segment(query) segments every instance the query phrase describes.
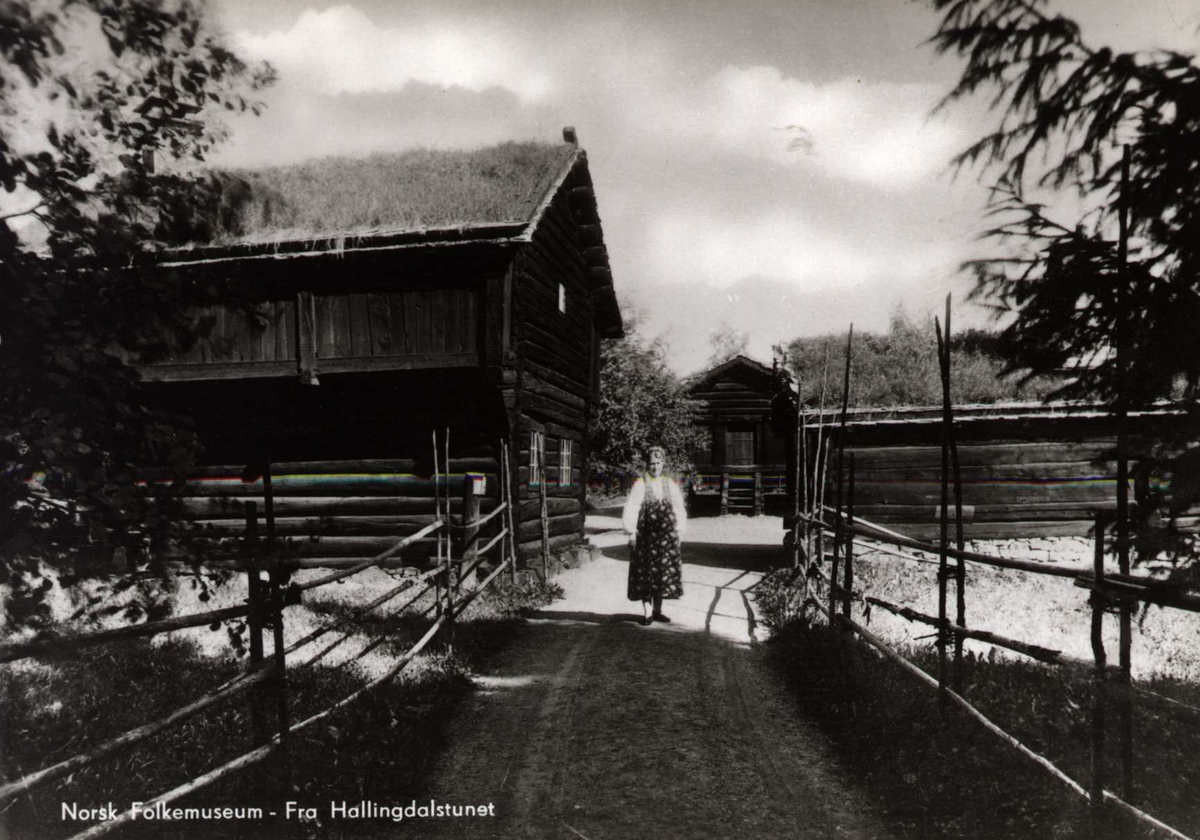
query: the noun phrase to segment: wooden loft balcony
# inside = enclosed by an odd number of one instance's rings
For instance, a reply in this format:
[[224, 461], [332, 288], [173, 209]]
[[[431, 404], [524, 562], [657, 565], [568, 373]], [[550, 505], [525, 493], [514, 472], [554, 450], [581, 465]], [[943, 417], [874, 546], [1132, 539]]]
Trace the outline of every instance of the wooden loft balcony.
[[148, 364], [136, 364], [144, 381], [159, 382], [298, 377], [305, 382], [315, 384], [319, 375], [379, 371], [469, 367], [480, 365], [480, 292], [471, 288], [425, 288], [337, 294], [301, 291], [291, 298], [264, 301], [240, 306], [222, 303], [193, 309], [204, 334], [187, 352]]

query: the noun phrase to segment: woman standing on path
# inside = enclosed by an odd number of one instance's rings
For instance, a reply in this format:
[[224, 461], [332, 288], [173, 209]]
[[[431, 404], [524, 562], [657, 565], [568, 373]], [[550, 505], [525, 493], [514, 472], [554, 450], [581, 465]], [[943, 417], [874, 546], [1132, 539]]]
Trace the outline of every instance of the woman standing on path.
[[671, 622], [662, 612], [663, 599], [680, 599], [682, 592], [680, 540], [686, 528], [686, 512], [681, 489], [673, 479], [664, 476], [665, 452], [661, 447], [653, 447], [648, 451], [649, 475], [636, 479], [623, 512], [623, 525], [630, 538], [630, 563], [627, 590], [628, 600], [642, 600], [644, 614], [642, 625], [648, 625], [652, 621]]

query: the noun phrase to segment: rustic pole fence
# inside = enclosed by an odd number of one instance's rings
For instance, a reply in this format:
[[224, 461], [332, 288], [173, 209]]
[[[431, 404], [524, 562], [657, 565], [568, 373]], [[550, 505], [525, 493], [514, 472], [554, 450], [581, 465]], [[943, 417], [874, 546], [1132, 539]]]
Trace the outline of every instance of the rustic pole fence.
[[[442, 581], [452, 555], [448, 545], [444, 563], [410, 578], [357, 610], [356, 616], [344, 616], [311, 632], [288, 647], [284, 643], [284, 610], [299, 602], [299, 592], [345, 579], [348, 575], [379, 564], [432, 533], [445, 533], [442, 506], [449, 511], [449, 500], [435, 491], [435, 522], [400, 541], [367, 562], [300, 585], [287, 585], [288, 568], [278, 562], [278, 552], [270, 552], [268, 528], [268, 563], [248, 562], [248, 601], [254, 601], [241, 613], [255, 629], [250, 640], [255, 662], [245, 673], [160, 719], [147, 723], [68, 759], [0, 786], [0, 803], [64, 777], [118, 751], [132, 746], [243, 692], [271, 688], [265, 697], [274, 700], [277, 726], [269, 729], [263, 714], [251, 750], [147, 802], [147, 806], [175, 801], [234, 773], [263, 762], [287, 745], [293, 734], [322, 720], [393, 678], [437, 635], [445, 629], [515, 560], [515, 551], [505, 558], [505, 546], [513, 547], [510, 528], [504, 527], [483, 548], [478, 547], [479, 529], [496, 516], [511, 523], [512, 505], [507, 498], [485, 516], [478, 516], [478, 492], [474, 506], [464, 498], [463, 556], [466, 567], [459, 581], [467, 580], [494, 547], [500, 547], [500, 560], [484, 581], [464, 594], [458, 587], [443, 586], [450, 599], [437, 598], [431, 608], [440, 611], [432, 626], [385, 674], [322, 711], [294, 724], [289, 719], [285, 656], [331, 631], [359, 621], [370, 611], [410, 589], [421, 579], [430, 581], [404, 604], [412, 604]], [[195, 625], [192, 615], [133, 627], [139, 633], [115, 635], [110, 631], [69, 639], [59, 639], [53, 648], [22, 651], [10, 660], [52, 651], [153, 634]], [[77, 834], [75, 840], [98, 837], [136, 818], [132, 810]], [[248, 553], [258, 542], [258, 514], [252, 502], [245, 507], [247, 518], [244, 547]], [[285, 751], [278, 778], [286, 793], [291, 790], [290, 769]], [[349, 636], [349, 632], [305, 662], [291, 665], [295, 668], [312, 665]], [[263, 631], [271, 628], [274, 648], [271, 662], [266, 661]], [[384, 640], [381, 636], [359, 653], [359, 658]], [[475, 481], [468, 481], [468, 491], [481, 489]], [[435, 464], [435, 479], [441, 476], [440, 463]], [[251, 708], [261, 709], [261, 698], [257, 698]], [[507, 472], [502, 458], [502, 479]]]
[[[1090, 579], [1091, 635], [1093, 654], [1091, 662], [1066, 656], [1058, 651], [1005, 638], [988, 632], [947, 625], [943, 617], [936, 618], [871, 597], [864, 597], [866, 603], [881, 607], [905, 618], [945, 628], [947, 634], [976, 639], [1016, 651], [1048, 664], [1076, 667], [1090, 672], [1094, 688], [1090, 714], [1091, 746], [1091, 770], [1086, 789], [1050, 761], [1030, 748], [985, 716], [961, 695], [911, 662], [853, 620], [814, 599], [808, 600], [833, 623], [837, 623], [856, 634], [888, 659], [937, 690], [939, 695], [1028, 758], [1040, 765], [1059, 781], [1088, 801], [1093, 827], [1098, 832], [1104, 806], [1112, 806], [1142, 824], [1179, 840], [1189, 840], [1188, 836], [1133, 805], [1104, 787], [1105, 687], [1109, 670], [1102, 637], [1102, 618], [1110, 598], [1126, 596], [1130, 593], [1113, 592], [1114, 576], [1106, 573], [1103, 563], [1103, 518], [1097, 518], [1095, 559]], [[1056, 576], [1066, 576], [1067, 570], [1036, 563], [1011, 565], [1019, 562], [967, 552], [956, 552], [960, 557], [1002, 567], [1016, 568]], [[871, 538], [893, 543], [918, 541], [881, 534], [874, 536], [860, 526], [849, 524], [844, 528]], [[836, 525], [813, 519], [814, 527], [837, 531]], [[939, 554], [940, 546], [922, 543], [919, 550]], [[1117, 579], [1130, 577], [1118, 574]]]

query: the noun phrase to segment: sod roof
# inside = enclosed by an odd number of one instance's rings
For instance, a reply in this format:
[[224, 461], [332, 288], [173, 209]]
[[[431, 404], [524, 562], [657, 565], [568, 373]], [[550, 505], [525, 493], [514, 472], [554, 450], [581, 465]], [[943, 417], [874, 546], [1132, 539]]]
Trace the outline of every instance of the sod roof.
[[214, 212], [200, 246], [269, 243], [429, 231], [497, 224], [529, 223], [549, 191], [573, 163], [579, 149], [572, 144], [511, 143], [470, 151], [415, 150], [397, 154], [376, 154], [363, 158], [326, 157], [293, 165], [215, 173], [216, 198]]

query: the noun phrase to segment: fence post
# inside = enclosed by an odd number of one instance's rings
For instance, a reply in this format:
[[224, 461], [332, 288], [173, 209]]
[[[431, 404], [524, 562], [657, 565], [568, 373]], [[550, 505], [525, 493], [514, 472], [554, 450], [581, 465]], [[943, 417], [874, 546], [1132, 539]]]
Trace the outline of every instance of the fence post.
[[[1130, 145], [1122, 146], [1121, 183], [1118, 205], [1118, 266], [1115, 338], [1117, 369], [1117, 537], [1118, 569], [1121, 574], [1130, 574], [1129, 552], [1130, 548], [1128, 482], [1129, 434], [1128, 430], [1129, 384], [1128, 314], [1125, 307], [1130, 281], [1128, 266], [1130, 199]], [[1123, 600], [1120, 605], [1120, 635], [1119, 662], [1122, 693], [1119, 706], [1121, 747], [1121, 777], [1122, 795], [1129, 795], [1132, 781], [1132, 733], [1130, 667], [1131, 623], [1132, 611], [1129, 603]]]
[[[247, 589], [249, 612], [247, 619], [250, 665], [253, 670], [261, 665], [264, 659], [263, 631], [266, 608], [262, 583], [254, 554], [258, 528], [257, 503], [247, 500], [244, 504], [245, 524], [245, 541], [247, 568]], [[261, 691], [256, 687], [251, 693], [251, 713], [254, 742], [262, 745], [268, 738], [267, 729], [262, 712]]]
[[[268, 574], [267, 591], [273, 634], [273, 654], [275, 670], [271, 683], [275, 693], [276, 714], [282, 757], [281, 763], [280, 784], [282, 794], [286, 799], [291, 789], [291, 769], [288, 751], [290, 725], [289, 720], [284, 635], [284, 594], [289, 575], [282, 567], [277, 551], [271, 464], [268, 457], [263, 469], [264, 507], [267, 536], [267, 553], [270, 566]], [[259, 578], [260, 600], [263, 593], [261, 578]]]
[[[793, 536], [792, 557], [792, 568], [798, 568], [807, 547], [807, 528], [802, 530], [801, 517], [807, 506], [808, 475], [807, 440], [803, 402], [801, 388], [801, 376], [798, 371], [796, 389], [796, 425], [794, 439], [795, 455], [794, 459], [793, 496], [793, 523], [791, 531]], [[805, 595], [807, 595], [807, 576], [805, 576]], [[804, 536], [804, 545], [802, 545], [802, 532]]]
[[853, 323], [851, 323], [848, 333], [844, 365], [843, 390], [841, 412], [839, 421], [836, 498], [835, 505], [835, 531], [833, 543], [833, 555], [830, 578], [830, 597], [829, 608], [831, 625], [834, 618], [836, 606], [835, 594], [838, 578], [839, 552], [843, 538], [843, 506], [845, 478], [844, 464], [846, 437], [846, 429], [852, 365]]
[[[843, 616], [849, 619], [851, 615], [854, 580], [853, 559], [854, 533], [847, 529], [846, 536], [843, 605]], [[854, 512], [855, 462], [855, 457], [853, 453], [849, 456], [849, 471], [847, 493], [847, 523], [853, 525]]]
[[721, 478], [720, 501], [720, 515], [724, 516], [728, 514], [729, 506], [729, 473], [722, 473]]
[[1094, 575], [1092, 592], [1089, 600], [1091, 608], [1091, 643], [1094, 657], [1093, 692], [1091, 710], [1091, 782], [1089, 791], [1093, 826], [1097, 823], [1103, 806], [1105, 723], [1105, 697], [1106, 657], [1102, 636], [1106, 596], [1104, 589], [1104, 520], [1097, 514], [1095, 530]]
[[[479, 518], [480, 504], [480, 497], [484, 489], [480, 484], [486, 484], [486, 477], [468, 473], [465, 476], [463, 492], [463, 543], [460, 570], [469, 568], [475, 561], [478, 555], [478, 543], [479, 527], [475, 524]], [[475, 571], [471, 571], [469, 580], [465, 580], [459, 575], [456, 593], [464, 584], [473, 587], [475, 582]]]
[[282, 755], [280, 779], [280, 787], [285, 798], [290, 795], [292, 778], [289, 750], [289, 736], [290, 728], [288, 704], [284, 635], [284, 625], [285, 589], [287, 573], [276, 564], [269, 574], [270, 598], [273, 626], [273, 636], [275, 673], [272, 681], [275, 689], [277, 723]]
[[[1131, 655], [1132, 617], [1134, 606], [1127, 601], [1122, 599], [1119, 609], [1119, 681], [1120, 687], [1118, 698], [1121, 768], [1121, 795], [1127, 798], [1132, 794], [1133, 750]], [[1120, 539], [1125, 541], [1124, 549], [1118, 552], [1119, 570], [1120, 574], [1130, 574], [1130, 566], [1128, 548], [1128, 527]]]
[[839, 456], [838, 473], [835, 497], [834, 528], [832, 543], [832, 553], [829, 580], [829, 610], [831, 627], [835, 622], [838, 600], [837, 594], [840, 565], [840, 554], [844, 536], [842, 525], [842, 503], [844, 484], [844, 475], [841, 469], [841, 454], [839, 445]]
[[763, 515], [764, 509], [763, 486], [763, 478], [762, 471], [756, 469], [754, 473], [754, 505], [753, 516], [759, 516]]
[[942, 702], [946, 701], [947, 646], [948, 642], [947, 592], [948, 579], [949, 513], [950, 449], [952, 414], [949, 359], [950, 313], [951, 298], [948, 294], [946, 301], [944, 336], [942, 326], [935, 317], [935, 329], [937, 337], [937, 349], [943, 396], [943, 407], [940, 482], [940, 508], [939, 512], [940, 544], [938, 575], [938, 616], [937, 643], [939, 662], [938, 678], [939, 692]]
[[509, 533], [507, 540], [509, 545], [510, 571], [510, 582], [515, 586], [517, 579], [517, 573], [518, 555], [516, 539], [516, 530], [517, 514], [514, 509], [517, 503], [518, 494], [514, 492], [510, 453], [507, 444], [503, 444], [504, 460], [502, 466], [504, 473], [504, 483], [506, 490], [506, 501], [508, 506], [504, 515], [507, 520]]

